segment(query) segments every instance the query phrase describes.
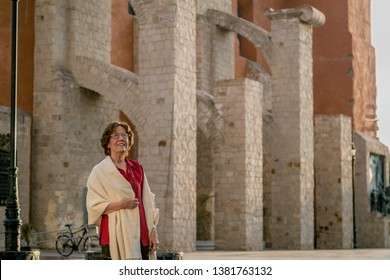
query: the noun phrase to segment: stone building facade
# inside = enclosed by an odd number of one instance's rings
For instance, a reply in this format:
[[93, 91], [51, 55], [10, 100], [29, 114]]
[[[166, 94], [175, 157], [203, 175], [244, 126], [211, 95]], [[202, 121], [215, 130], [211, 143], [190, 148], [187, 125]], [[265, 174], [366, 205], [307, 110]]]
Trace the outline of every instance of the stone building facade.
[[[128, 121], [136, 133], [136, 145], [131, 155], [143, 164], [160, 210], [159, 236], [162, 251], [194, 251], [199, 240], [208, 241], [218, 250], [301, 249], [369, 247], [389, 247], [389, 216], [371, 207], [369, 193], [372, 179], [369, 175], [371, 154], [380, 155], [383, 161], [383, 189], [389, 185], [388, 170], [388, 149], [375, 138], [375, 132], [361, 129], [359, 119], [366, 110], [322, 114], [316, 104], [316, 50], [314, 29], [324, 28], [326, 14], [315, 8], [318, 1], [309, 1], [311, 6], [294, 1], [295, 6], [290, 7], [283, 1], [265, 1], [271, 9], [266, 9], [263, 15], [266, 25], [245, 19], [236, 11], [250, 3], [254, 12], [257, 1], [210, 0], [118, 1], [34, 0], [34, 77], [31, 112], [19, 120], [20, 146], [18, 157], [21, 171], [19, 176], [21, 197], [22, 219], [31, 223], [37, 232], [56, 231], [69, 222], [79, 225], [85, 221], [85, 185], [90, 169], [105, 156], [99, 144], [102, 131], [109, 121], [120, 119]], [[245, 59], [245, 70], [239, 71], [240, 60], [237, 47], [238, 39], [245, 39], [256, 51], [255, 59]], [[125, 14], [130, 20], [132, 39], [124, 43], [118, 35], [119, 21]], [[1, 133], [7, 133], [7, 101], [3, 101], [0, 117]], [[122, 62], [119, 55], [122, 43], [129, 46]], [[344, 1], [351, 7], [358, 8], [356, 1]], [[133, 8], [134, 16], [127, 14], [128, 3]], [[351, 58], [357, 74], [361, 67]], [[361, 106], [366, 101], [362, 98], [356, 102]]]

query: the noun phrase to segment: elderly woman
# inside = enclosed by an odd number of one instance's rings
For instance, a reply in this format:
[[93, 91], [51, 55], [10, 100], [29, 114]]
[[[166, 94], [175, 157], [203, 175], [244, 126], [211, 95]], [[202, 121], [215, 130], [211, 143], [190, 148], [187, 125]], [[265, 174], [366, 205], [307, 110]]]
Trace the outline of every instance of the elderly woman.
[[139, 162], [127, 159], [128, 152], [134, 143], [134, 138], [130, 126], [124, 122], [113, 122], [108, 125], [102, 134], [101, 142], [106, 158], [93, 167], [87, 182], [88, 191], [87, 196], [88, 219], [90, 224], [100, 225], [100, 242], [102, 246], [103, 258], [116, 260], [131, 259], [156, 259], [156, 251], [158, 244], [157, 227], [159, 212], [155, 206], [154, 195], [151, 191], [142, 166]]

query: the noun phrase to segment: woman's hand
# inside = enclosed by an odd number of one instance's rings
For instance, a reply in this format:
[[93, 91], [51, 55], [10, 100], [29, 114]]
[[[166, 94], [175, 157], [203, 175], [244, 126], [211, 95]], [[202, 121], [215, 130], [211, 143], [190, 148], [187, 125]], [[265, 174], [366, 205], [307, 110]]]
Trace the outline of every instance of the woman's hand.
[[132, 209], [136, 208], [139, 204], [139, 202], [137, 198], [123, 198], [120, 202], [121, 204], [121, 208], [119, 209]]
[[112, 212], [117, 211], [121, 209], [134, 209], [139, 206], [139, 202], [137, 198], [123, 198], [122, 200], [114, 202], [109, 203], [104, 213], [104, 214], [108, 214]]
[[149, 249], [150, 253], [151, 253], [155, 252], [158, 248], [159, 242], [158, 240], [157, 231], [156, 227], [153, 227], [150, 237], [150, 244]]

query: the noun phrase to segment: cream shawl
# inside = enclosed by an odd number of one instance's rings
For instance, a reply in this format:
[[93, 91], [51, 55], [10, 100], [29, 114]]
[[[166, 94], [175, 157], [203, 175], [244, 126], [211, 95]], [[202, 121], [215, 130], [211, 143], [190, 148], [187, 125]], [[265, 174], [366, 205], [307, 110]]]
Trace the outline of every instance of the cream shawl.
[[[134, 198], [135, 194], [130, 184], [117, 169], [109, 156], [108, 156], [93, 168], [89, 176], [87, 183], [88, 190], [87, 197], [88, 223], [100, 226], [101, 217], [110, 202], [118, 201], [125, 197], [130, 197]], [[134, 209], [123, 209], [109, 213], [110, 253], [113, 260], [130, 259], [141, 259], [140, 246], [140, 232], [139, 211], [138, 207]], [[159, 211], [155, 206], [154, 198], [155, 196], [151, 191], [144, 173], [143, 192], [143, 203], [145, 211], [147, 225], [149, 230], [149, 237], [154, 224], [157, 225], [159, 216]], [[156, 259], [155, 251], [149, 259]]]

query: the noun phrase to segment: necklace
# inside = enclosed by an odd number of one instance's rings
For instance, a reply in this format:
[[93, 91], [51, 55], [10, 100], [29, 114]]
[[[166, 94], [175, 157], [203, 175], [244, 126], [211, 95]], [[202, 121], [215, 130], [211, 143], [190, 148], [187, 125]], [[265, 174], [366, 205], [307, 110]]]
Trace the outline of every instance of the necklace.
[[136, 186], [136, 182], [133, 170], [132, 171], [132, 167], [130, 167], [130, 171], [133, 179], [134, 186], [133, 187], [135, 191]]

